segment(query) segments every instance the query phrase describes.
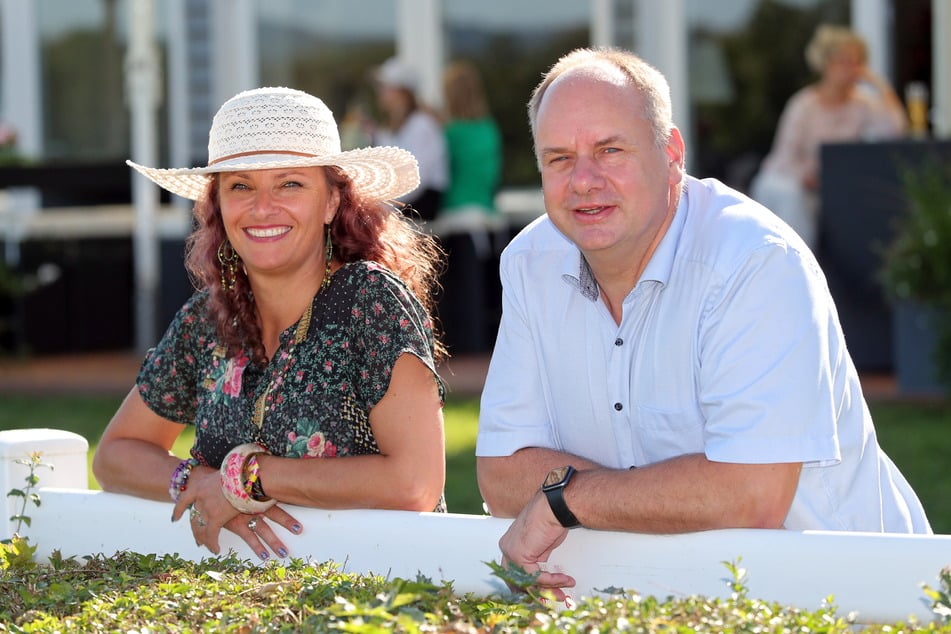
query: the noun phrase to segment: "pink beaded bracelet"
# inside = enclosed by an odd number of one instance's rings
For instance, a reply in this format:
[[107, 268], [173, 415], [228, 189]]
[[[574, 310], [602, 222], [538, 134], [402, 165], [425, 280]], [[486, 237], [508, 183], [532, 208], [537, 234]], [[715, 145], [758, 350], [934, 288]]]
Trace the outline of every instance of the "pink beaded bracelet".
[[262, 501], [253, 499], [248, 493], [245, 478], [245, 463], [253, 454], [268, 453], [264, 447], [255, 443], [246, 443], [233, 448], [227, 455], [221, 465], [220, 471], [222, 490], [225, 497], [234, 508], [243, 513], [252, 514], [263, 513], [276, 503], [275, 498]]

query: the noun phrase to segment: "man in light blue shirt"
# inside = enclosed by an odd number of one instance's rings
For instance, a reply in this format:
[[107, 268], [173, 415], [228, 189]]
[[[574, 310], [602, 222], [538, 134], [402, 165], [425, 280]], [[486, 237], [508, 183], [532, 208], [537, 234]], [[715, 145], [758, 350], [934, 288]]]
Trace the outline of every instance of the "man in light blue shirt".
[[[742, 527], [930, 533], [925, 513], [911, 487], [880, 448], [824, 277], [804, 242], [768, 210], [717, 181], [692, 179], [684, 171], [685, 144], [672, 121], [668, 86], [662, 75], [629, 52], [578, 50], [561, 59], [537, 87], [528, 108], [548, 213], [521, 233], [502, 255], [503, 316], [482, 399], [477, 453], [480, 489], [492, 514], [517, 518], [500, 542], [504, 558], [535, 572], [571, 526], [659, 533]], [[573, 583], [566, 574], [542, 572], [538, 584], [558, 590]]]

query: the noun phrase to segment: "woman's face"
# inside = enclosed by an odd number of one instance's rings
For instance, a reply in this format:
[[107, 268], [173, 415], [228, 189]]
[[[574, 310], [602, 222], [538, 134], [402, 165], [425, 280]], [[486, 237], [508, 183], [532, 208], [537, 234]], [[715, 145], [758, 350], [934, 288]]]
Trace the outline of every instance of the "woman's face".
[[241, 258], [252, 284], [270, 278], [313, 276], [315, 280], [321, 280], [326, 266], [324, 249], [325, 227], [334, 219], [340, 200], [339, 189], [330, 186], [323, 167], [307, 167], [220, 173], [219, 193], [222, 218], [229, 241]]
[[865, 57], [861, 47], [854, 44], [843, 44], [832, 51], [826, 63], [825, 74], [827, 78], [841, 85], [854, 85], [861, 78], [865, 64]]

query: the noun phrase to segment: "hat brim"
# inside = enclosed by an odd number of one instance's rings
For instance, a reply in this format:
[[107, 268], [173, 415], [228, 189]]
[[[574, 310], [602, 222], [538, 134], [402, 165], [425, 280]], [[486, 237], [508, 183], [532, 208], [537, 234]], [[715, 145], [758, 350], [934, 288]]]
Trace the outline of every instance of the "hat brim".
[[352, 179], [355, 190], [365, 197], [383, 201], [396, 199], [416, 189], [420, 183], [417, 159], [409, 152], [398, 147], [372, 147], [352, 150], [327, 156], [315, 157], [305, 157], [274, 153], [241, 156], [204, 167], [167, 169], [146, 167], [127, 159], [127, 164], [161, 187], [174, 194], [190, 200], [197, 200], [205, 193], [212, 174], [224, 172], [324, 166], [338, 166]]

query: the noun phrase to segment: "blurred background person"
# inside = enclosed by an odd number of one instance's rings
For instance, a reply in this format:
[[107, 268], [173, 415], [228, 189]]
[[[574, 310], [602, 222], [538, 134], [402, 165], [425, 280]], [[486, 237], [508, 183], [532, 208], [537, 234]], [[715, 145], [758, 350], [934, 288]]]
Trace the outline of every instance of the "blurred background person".
[[887, 81], [867, 67], [868, 53], [865, 41], [855, 32], [844, 26], [820, 25], [806, 47], [805, 58], [811, 69], [819, 75], [817, 80], [796, 92], [787, 103], [781, 115], [771, 151], [765, 158], [750, 187], [751, 196], [772, 210], [795, 229], [814, 252], [819, 245], [818, 227], [820, 174], [819, 153], [821, 144], [892, 138], [902, 135], [907, 126], [902, 102]]
[[442, 279], [443, 293], [439, 304], [447, 345], [455, 354], [483, 353], [491, 347], [488, 318], [489, 292], [495, 289], [491, 282], [496, 276], [495, 254], [504, 246], [503, 224], [493, 202], [501, 180], [502, 160], [501, 135], [495, 119], [491, 116], [478, 70], [469, 61], [459, 60], [449, 65], [442, 75], [446, 118], [444, 130], [449, 162], [449, 184], [443, 199], [443, 205], [432, 227], [447, 251], [447, 268]]
[[448, 184], [448, 166], [445, 141], [440, 120], [436, 114], [422, 104], [417, 96], [418, 78], [415, 70], [396, 58], [389, 58], [377, 69], [374, 76], [377, 99], [383, 121], [375, 132], [373, 141], [375, 146], [393, 146], [408, 150], [417, 158], [419, 164], [420, 184], [418, 188], [400, 199], [418, 212], [419, 218], [425, 221], [433, 220], [441, 207], [444, 192]]

